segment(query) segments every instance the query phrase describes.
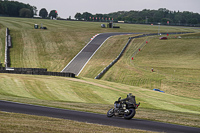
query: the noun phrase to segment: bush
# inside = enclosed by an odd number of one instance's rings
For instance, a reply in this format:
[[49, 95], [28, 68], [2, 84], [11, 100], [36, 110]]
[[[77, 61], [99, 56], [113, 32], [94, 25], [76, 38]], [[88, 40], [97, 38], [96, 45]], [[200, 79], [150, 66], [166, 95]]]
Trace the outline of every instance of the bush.
[[32, 17], [32, 14], [30, 9], [26, 8], [22, 8], [21, 10], [20, 8], [19, 15], [20, 17], [24, 17], [28, 18]]

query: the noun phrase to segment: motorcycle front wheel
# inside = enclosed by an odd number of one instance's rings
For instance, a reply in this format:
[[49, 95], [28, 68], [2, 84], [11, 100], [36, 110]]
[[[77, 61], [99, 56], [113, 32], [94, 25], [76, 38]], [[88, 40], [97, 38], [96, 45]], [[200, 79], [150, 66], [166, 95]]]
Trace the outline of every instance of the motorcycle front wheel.
[[124, 114], [124, 118], [130, 120], [128, 119], [132, 119], [135, 115], [136, 112], [135, 109], [131, 109], [133, 108], [129, 109], [129, 113], [128, 114]]
[[107, 113], [107, 117], [112, 117], [114, 114], [113, 108], [111, 108]]

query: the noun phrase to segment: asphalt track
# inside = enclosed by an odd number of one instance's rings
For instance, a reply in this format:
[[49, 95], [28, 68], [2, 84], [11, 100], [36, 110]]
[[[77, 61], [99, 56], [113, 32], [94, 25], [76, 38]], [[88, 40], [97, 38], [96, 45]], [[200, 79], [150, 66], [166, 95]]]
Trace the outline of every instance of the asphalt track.
[[96, 36], [75, 56], [61, 72], [65, 72], [74, 73], [77, 77], [87, 63], [95, 53], [100, 47], [109, 37], [117, 35], [134, 34], [139, 34], [137, 33], [101, 33]]
[[98, 114], [83, 112], [68, 110], [55, 108], [40, 106], [25, 104], [11, 102], [5, 101], [0, 101], [0, 111], [10, 112], [27, 114], [34, 115], [51, 117], [65, 119], [73, 120], [82, 122], [93, 123], [97, 124], [113, 126], [126, 128], [139, 129], [145, 130], [162, 132], [177, 133], [200, 133], [200, 128], [189, 127], [185, 126], [176, 125], [150, 121], [137, 119], [127, 120], [124, 119], [119, 117], [115, 117], [109, 118], [105, 116], [107, 115]]

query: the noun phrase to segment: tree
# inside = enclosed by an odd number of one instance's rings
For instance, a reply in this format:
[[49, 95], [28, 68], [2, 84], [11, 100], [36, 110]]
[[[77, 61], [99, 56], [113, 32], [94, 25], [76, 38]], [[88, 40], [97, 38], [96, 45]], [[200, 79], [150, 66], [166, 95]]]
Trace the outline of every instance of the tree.
[[32, 14], [30, 9], [26, 8], [22, 8], [21, 10], [20, 8], [19, 15], [20, 17], [24, 17], [28, 18], [32, 17]]
[[161, 21], [162, 24], [167, 24], [168, 20], [171, 24], [172, 22], [172, 20], [168, 18], [162, 18]]
[[36, 6], [32, 6], [33, 11], [33, 15], [37, 15], [37, 13], [38, 11]]
[[82, 14], [82, 18], [84, 18], [84, 20], [89, 20], [89, 16], [90, 17], [93, 15], [91, 13], [85, 12]]
[[81, 20], [81, 15], [82, 17], [81, 13], [76, 13], [75, 17], [77, 20]]
[[198, 24], [198, 19], [196, 18], [192, 18], [190, 23], [193, 24]]
[[49, 17], [53, 19], [53, 18], [57, 18], [58, 15], [56, 10], [51, 10], [50, 15], [49, 13]]
[[39, 16], [43, 18], [46, 18], [48, 15], [48, 13], [46, 9], [44, 8], [42, 8], [39, 13]]

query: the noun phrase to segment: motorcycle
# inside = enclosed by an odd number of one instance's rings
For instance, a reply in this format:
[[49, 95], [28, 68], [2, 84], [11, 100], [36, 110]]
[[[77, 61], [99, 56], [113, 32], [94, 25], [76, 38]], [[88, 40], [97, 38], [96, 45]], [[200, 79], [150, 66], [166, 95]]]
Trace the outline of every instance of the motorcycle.
[[135, 111], [138, 107], [140, 104], [141, 103], [134, 105], [136, 104], [124, 101], [120, 101], [121, 97], [117, 100], [119, 101], [115, 101], [114, 106], [114, 108], [111, 108], [107, 113], [107, 117], [114, 117], [112, 116], [125, 117], [123, 118], [128, 120], [131, 119], [135, 116], [136, 111]]

